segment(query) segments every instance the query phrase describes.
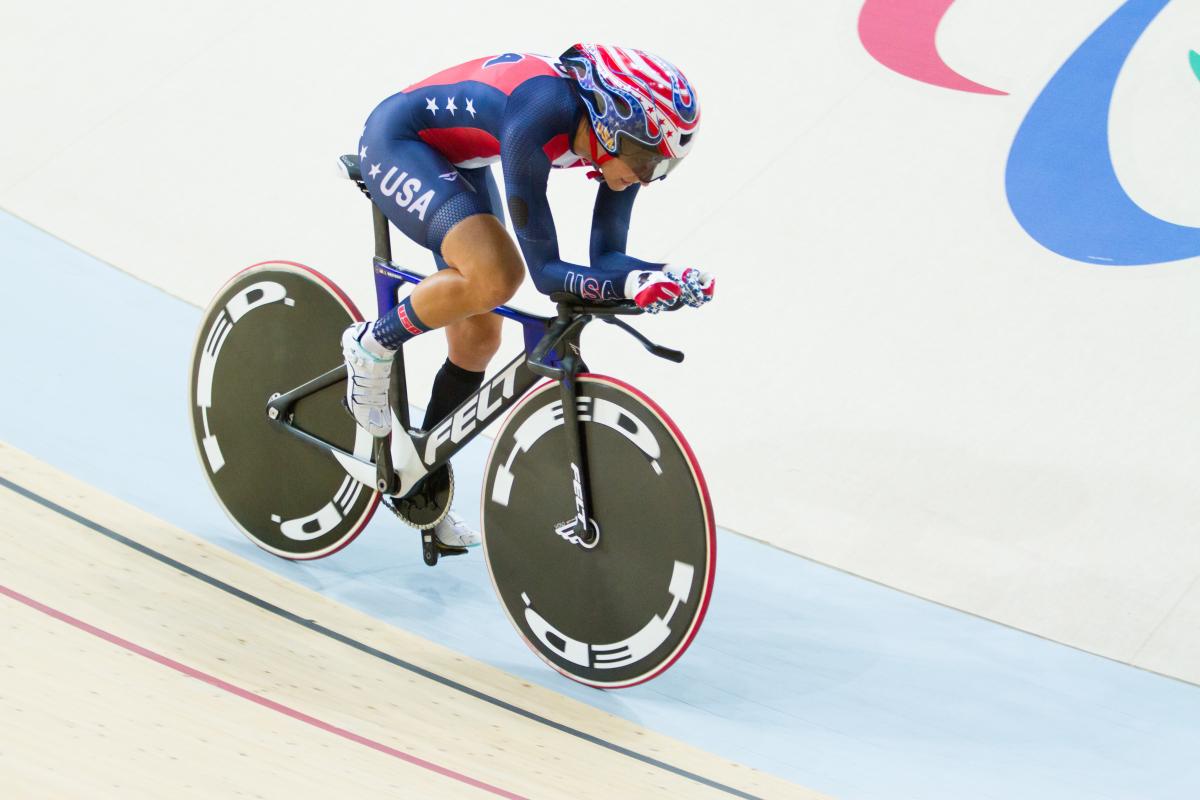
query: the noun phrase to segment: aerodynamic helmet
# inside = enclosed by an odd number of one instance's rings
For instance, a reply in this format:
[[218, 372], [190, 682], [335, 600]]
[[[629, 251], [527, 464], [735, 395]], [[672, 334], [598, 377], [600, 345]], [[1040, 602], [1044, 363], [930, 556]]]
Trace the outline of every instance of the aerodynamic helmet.
[[644, 181], [662, 178], [690, 152], [700, 119], [699, 103], [694, 89], [680, 70], [664, 59], [640, 50], [605, 45], [578, 43], [560, 56], [560, 65], [573, 82], [589, 114], [595, 141], [611, 156], [619, 155], [632, 166]]

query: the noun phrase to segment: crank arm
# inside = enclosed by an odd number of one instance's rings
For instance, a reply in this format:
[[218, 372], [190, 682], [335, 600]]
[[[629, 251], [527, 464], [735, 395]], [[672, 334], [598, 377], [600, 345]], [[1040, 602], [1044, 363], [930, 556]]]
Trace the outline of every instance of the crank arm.
[[[423, 469], [417, 474], [410, 474], [406, 467], [399, 471], [393, 466], [397, 463], [393, 451], [395, 449], [394, 436], [373, 439], [373, 458], [369, 460], [349, 454], [327, 443], [321, 449], [326, 450], [353, 479], [386, 495], [397, 496], [404, 490], [410, 490], [427, 474]], [[291, 429], [303, 438], [307, 434]]]
[[373, 454], [376, 467], [376, 478], [374, 483], [376, 490], [386, 495], [394, 495], [399, 489], [399, 479], [393, 467], [391, 453], [391, 434], [381, 437], [375, 437], [373, 441]]

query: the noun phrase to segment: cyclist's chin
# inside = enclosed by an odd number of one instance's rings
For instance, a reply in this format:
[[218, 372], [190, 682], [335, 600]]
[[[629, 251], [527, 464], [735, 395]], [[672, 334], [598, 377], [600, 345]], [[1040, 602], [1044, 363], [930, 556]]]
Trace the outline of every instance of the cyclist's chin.
[[620, 192], [638, 183], [637, 179], [631, 180], [627, 180], [620, 178], [612, 178], [606, 177], [605, 180], [609, 188], [614, 191]]

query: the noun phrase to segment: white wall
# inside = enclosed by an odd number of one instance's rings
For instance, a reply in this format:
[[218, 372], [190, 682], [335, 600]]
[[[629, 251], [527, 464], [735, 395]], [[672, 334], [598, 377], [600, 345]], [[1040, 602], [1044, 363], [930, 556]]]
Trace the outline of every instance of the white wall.
[[[599, 13], [576, 4], [504, 6], [470, 2], [421, 11], [399, 2], [357, 3], [350, 14], [289, 2], [57, 2], [17, 10], [11, 0], [0, 13], [0, 206], [133, 274], [200, 306], [239, 267], [268, 258], [295, 259], [328, 273], [370, 311], [370, 222], [365, 199], [334, 176], [334, 156], [354, 149], [364, 116], [387, 93], [450, 64], [506, 49], [556, 53], [580, 38], [645, 47], [681, 64], [700, 90], [705, 125], [690, 164], [639, 198], [629, 251], [644, 258], [698, 264], [720, 276], [718, 300], [706, 308], [643, 321], [642, 329], [690, 354], [681, 367], [657, 361], [607, 328], [588, 336], [591, 365], [641, 384], [680, 422], [704, 464], [723, 526], [898, 588], [1118, 659], [1200, 682], [1200, 421], [1198, 259], [1138, 268], [1097, 267], [1058, 257], [1028, 238], [1009, 211], [1004, 192], [1004, 160], [1025, 112], [1063, 61], [1120, 3], [1113, 0], [957, 2], [937, 36], [942, 55], [960, 73], [1011, 94], [993, 98], [932, 87], [890, 72], [866, 54], [855, 33], [860, 2], [744, 3], [716, 11], [615, 2]], [[1117, 88], [1111, 123], [1117, 173], [1141, 207], [1180, 224], [1200, 225], [1199, 83], [1184, 72], [1200, 9], [1175, 0], [1138, 43]], [[593, 187], [575, 170], [552, 178], [552, 198], [565, 256], [583, 260]], [[419, 346], [419, 401], [444, 350], [433, 336]], [[428, 269], [428, 256], [397, 236], [396, 261]], [[517, 305], [544, 309], [547, 303], [525, 286]]]

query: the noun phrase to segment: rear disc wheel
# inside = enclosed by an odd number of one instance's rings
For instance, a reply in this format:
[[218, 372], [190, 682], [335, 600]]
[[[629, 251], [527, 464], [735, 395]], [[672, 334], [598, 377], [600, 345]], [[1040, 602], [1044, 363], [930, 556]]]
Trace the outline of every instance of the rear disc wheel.
[[[206, 478], [226, 514], [253, 543], [277, 556], [297, 560], [321, 558], [341, 549], [362, 531], [377, 507], [380, 493], [350, 477], [332, 455], [302, 442], [268, 418], [266, 406], [272, 397], [292, 390], [341, 363], [340, 332], [362, 317], [351, 301], [328, 279], [307, 267], [289, 262], [267, 262], [245, 269], [226, 284], [206, 309], [192, 356], [189, 398], [193, 433]], [[370, 459], [372, 440], [343, 409], [344, 381], [298, 400], [291, 415], [294, 425], [348, 452]]]

